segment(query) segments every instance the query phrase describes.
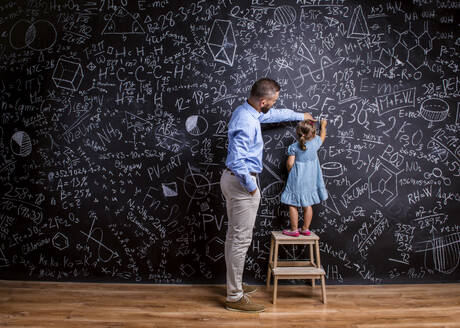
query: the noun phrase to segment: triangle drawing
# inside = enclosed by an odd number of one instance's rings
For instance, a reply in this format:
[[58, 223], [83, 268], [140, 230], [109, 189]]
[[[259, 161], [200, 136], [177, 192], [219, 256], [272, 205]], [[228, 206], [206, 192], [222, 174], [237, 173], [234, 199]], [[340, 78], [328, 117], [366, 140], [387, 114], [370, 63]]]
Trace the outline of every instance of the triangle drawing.
[[142, 27], [135, 17], [122, 7], [120, 7], [116, 12], [112, 14], [101, 34], [123, 34], [121, 35], [130, 34], [141, 34], [145, 33]]
[[326, 200], [322, 201], [322, 205], [334, 213], [338, 215], [340, 215], [341, 214], [337, 207], [333, 198], [330, 194], [328, 198]]
[[309, 61], [313, 64], [315, 63], [315, 60], [312, 55], [308, 48], [306, 47], [304, 43], [301, 43], [301, 45], [298, 50], [297, 54], [303, 58]]
[[163, 193], [165, 197], [174, 197], [178, 195], [177, 188], [177, 184], [174, 182], [170, 182], [172, 183], [162, 183], [162, 187]]

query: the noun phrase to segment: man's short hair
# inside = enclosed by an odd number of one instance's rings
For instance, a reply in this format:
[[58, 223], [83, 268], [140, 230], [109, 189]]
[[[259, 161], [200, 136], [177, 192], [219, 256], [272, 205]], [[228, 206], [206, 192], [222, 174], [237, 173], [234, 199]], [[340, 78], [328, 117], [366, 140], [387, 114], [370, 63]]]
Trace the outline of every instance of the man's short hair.
[[271, 79], [267, 78], [261, 78], [254, 83], [251, 89], [251, 95], [260, 99], [265, 99], [274, 97], [276, 93], [280, 91], [280, 85], [275, 81]]

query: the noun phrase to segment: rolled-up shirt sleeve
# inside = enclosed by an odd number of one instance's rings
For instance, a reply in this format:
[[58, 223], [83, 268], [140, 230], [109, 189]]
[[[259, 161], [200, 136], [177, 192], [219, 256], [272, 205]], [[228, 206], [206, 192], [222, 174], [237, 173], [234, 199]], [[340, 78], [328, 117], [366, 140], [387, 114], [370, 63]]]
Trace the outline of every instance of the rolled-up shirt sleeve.
[[246, 127], [247, 124], [240, 122], [237, 128], [229, 130], [229, 135], [233, 142], [228, 147], [232, 147], [231, 152], [228, 152], [233, 155], [227, 162], [227, 166], [239, 179], [242, 186], [249, 192], [251, 192], [257, 189], [257, 185], [250, 174], [245, 160], [249, 156], [247, 156], [250, 151], [250, 141], [255, 137], [248, 134], [253, 130]]
[[300, 121], [304, 120], [304, 113], [295, 112], [295, 111], [288, 109], [279, 109], [271, 108], [266, 114], [260, 115], [259, 120], [262, 123], [273, 123], [287, 121]]

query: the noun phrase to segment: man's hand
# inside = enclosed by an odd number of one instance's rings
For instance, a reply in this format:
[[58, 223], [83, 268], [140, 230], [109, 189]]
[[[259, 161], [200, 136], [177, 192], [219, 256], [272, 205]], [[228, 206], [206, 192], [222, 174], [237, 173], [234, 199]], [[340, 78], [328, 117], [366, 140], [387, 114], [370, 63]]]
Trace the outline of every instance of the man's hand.
[[257, 188], [253, 191], [249, 193], [253, 196], [256, 194], [257, 190]]
[[310, 120], [316, 122], [317, 120], [313, 118], [313, 116], [309, 113], [305, 112], [304, 115], [304, 120]]

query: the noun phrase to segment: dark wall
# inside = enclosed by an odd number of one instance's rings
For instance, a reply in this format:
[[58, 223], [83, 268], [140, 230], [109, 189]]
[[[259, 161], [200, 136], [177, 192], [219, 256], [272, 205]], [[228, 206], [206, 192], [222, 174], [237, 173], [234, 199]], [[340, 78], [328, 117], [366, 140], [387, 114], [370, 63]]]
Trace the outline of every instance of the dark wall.
[[[314, 206], [313, 230], [320, 236], [321, 254], [329, 284], [341, 283], [458, 282], [460, 277], [460, 192], [459, 1], [353, 1], [337, 0], [167, 1], [67, 1], [52, 0], [46, 1], [2, 1], [0, 8], [0, 224], [0, 279], [19, 279], [165, 283], [222, 283], [225, 279], [224, 244], [227, 218], [218, 181], [226, 159], [227, 125], [233, 109], [245, 100], [254, 81], [266, 75], [282, 84], [282, 92], [277, 105], [328, 119], [328, 136], [319, 154], [330, 198], [325, 202]], [[246, 264], [246, 280], [261, 283], [266, 279], [270, 231], [288, 227], [287, 209], [278, 200], [286, 179], [285, 148], [295, 140], [295, 122], [264, 126], [264, 170], [259, 179], [263, 197]], [[306, 256], [305, 248], [285, 247], [281, 256], [292, 258]]]

